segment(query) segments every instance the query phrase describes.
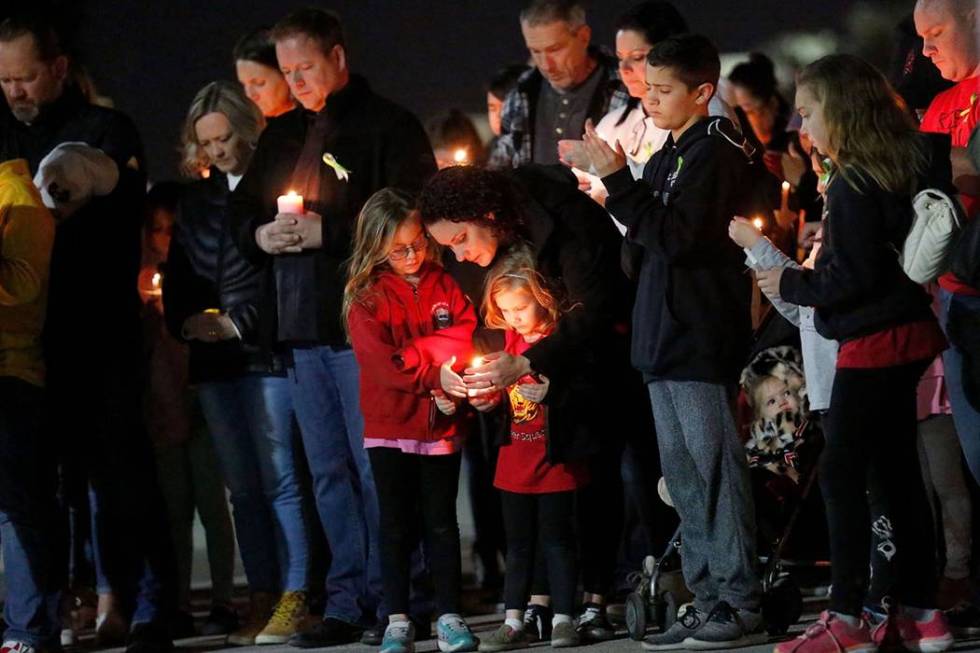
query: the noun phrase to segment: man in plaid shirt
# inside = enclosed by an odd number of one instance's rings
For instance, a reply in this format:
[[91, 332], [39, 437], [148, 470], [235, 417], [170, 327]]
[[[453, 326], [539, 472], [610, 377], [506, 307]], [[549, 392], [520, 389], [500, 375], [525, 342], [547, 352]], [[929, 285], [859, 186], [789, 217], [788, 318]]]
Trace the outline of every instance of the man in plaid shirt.
[[517, 86], [507, 97], [502, 110], [502, 132], [490, 154], [488, 167], [497, 169], [517, 167], [529, 163], [558, 164], [557, 142], [562, 139], [578, 139], [582, 137], [585, 120], [590, 118], [596, 123], [609, 111], [625, 105], [629, 96], [620, 78], [616, 59], [590, 46], [591, 28], [586, 24], [584, 7], [579, 0], [534, 0], [520, 15], [522, 33], [534, 64], [533, 68], [519, 78]]

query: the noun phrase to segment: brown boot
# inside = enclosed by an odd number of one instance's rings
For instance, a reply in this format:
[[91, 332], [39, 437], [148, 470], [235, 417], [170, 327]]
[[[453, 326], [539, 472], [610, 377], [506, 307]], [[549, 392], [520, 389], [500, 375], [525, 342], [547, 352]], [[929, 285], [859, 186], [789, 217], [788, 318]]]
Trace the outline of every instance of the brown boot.
[[242, 646], [255, 646], [255, 638], [263, 629], [271, 617], [278, 598], [276, 594], [264, 592], [254, 592], [250, 598], [250, 606], [247, 620], [241, 628], [227, 636], [227, 644]]

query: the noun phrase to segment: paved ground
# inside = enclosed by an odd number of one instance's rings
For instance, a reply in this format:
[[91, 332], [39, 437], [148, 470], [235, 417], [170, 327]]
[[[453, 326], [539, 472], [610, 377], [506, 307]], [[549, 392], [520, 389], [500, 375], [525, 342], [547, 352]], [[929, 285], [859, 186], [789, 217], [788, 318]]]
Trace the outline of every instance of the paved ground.
[[[300, 650], [286, 646], [243, 647], [234, 647], [227, 649], [223, 646], [221, 638], [206, 638], [205, 637], [178, 641], [176, 653], [210, 653], [214, 651], [227, 650], [237, 653], [299, 653]], [[584, 653], [637, 653], [641, 651], [639, 644], [627, 638], [624, 631], [622, 638], [607, 642], [579, 647]], [[503, 621], [503, 614], [472, 617], [467, 620], [478, 636], [482, 633], [491, 631]], [[377, 649], [358, 644], [334, 647], [328, 651], [339, 653], [373, 653]], [[980, 651], [980, 639], [957, 643], [955, 651]], [[737, 650], [746, 653], [759, 653], [771, 651], [776, 640], [763, 645], [742, 648]], [[427, 641], [417, 644], [417, 653], [434, 653], [438, 650], [434, 641]], [[547, 649], [547, 644], [536, 644], [531, 648], [541, 650]], [[109, 649], [106, 653], [121, 653], [122, 649]], [[803, 626], [798, 626], [792, 630], [799, 633]], [[811, 614], [804, 617], [808, 619], [816, 616]], [[329, 649], [318, 649], [324, 651]]]

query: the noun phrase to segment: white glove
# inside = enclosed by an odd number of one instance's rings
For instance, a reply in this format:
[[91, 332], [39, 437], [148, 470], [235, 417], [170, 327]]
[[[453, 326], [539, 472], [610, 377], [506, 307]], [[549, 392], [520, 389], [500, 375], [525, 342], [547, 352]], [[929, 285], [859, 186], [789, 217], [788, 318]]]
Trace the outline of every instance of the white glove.
[[42, 159], [34, 179], [35, 186], [39, 189], [44, 205], [50, 209], [57, 212], [60, 218], [66, 218], [94, 197], [109, 195], [119, 182], [119, 170], [117, 164], [101, 150], [80, 142], [66, 142], [58, 145]]

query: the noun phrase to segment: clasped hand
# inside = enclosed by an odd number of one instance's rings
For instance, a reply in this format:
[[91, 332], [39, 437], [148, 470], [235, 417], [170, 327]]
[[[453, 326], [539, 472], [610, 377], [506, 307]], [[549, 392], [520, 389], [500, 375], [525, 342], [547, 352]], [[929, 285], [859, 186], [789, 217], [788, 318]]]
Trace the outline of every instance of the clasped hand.
[[298, 253], [306, 249], [314, 249], [322, 246], [322, 216], [314, 212], [306, 212], [302, 214], [282, 213], [277, 214], [274, 220], [257, 228], [255, 236], [258, 246], [264, 251], [273, 255], [288, 253]]

